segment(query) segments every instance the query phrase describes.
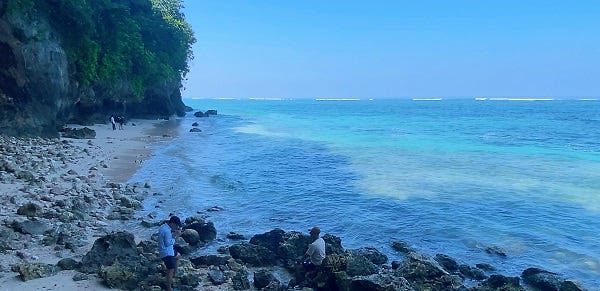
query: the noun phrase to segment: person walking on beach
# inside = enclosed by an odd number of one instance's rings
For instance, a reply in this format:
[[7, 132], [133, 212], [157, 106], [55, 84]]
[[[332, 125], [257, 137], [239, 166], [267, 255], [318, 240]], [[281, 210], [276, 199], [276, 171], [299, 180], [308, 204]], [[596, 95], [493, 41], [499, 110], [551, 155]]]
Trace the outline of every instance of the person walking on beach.
[[124, 117], [122, 116], [117, 116], [117, 121], [119, 124], [119, 130], [123, 130], [123, 125], [125, 121], [124, 122]]
[[113, 131], [116, 130], [115, 116], [113, 115], [111, 115], [110, 118], [110, 123], [111, 121]]
[[321, 236], [320, 238], [320, 229], [317, 225], [309, 230], [310, 237], [312, 242], [308, 246], [308, 248], [304, 256], [303, 260], [301, 264], [297, 266], [296, 271], [295, 277], [297, 283], [301, 283], [304, 279], [306, 272], [314, 270], [323, 263], [322, 262], [326, 256], [325, 247], [325, 242]]
[[159, 251], [159, 255], [164, 263], [167, 269], [166, 276], [166, 290], [170, 291], [174, 290], [172, 288], [173, 279], [175, 272], [177, 268], [177, 261], [180, 255], [176, 255], [174, 249], [175, 237], [180, 236], [180, 228], [182, 225], [181, 220], [176, 216], [171, 216], [170, 219], [160, 226], [158, 234], [159, 238], [158, 243]]

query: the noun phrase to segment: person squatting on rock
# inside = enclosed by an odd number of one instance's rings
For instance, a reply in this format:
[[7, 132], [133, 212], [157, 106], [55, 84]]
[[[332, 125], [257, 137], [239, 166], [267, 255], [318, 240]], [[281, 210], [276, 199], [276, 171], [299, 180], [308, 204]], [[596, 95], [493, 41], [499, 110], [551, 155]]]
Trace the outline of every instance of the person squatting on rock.
[[297, 265], [295, 277], [297, 283], [303, 282], [306, 272], [314, 270], [321, 265], [326, 255], [325, 250], [325, 241], [320, 236], [320, 229], [317, 225], [309, 230], [310, 235], [312, 243], [309, 244], [301, 264]]
[[172, 291], [173, 278], [177, 267], [177, 261], [180, 255], [176, 255], [174, 248], [175, 238], [180, 235], [180, 228], [182, 225], [181, 220], [176, 216], [171, 216], [170, 219], [160, 226], [158, 234], [159, 238], [158, 243], [159, 250], [159, 254], [167, 269], [166, 276], [166, 290]]

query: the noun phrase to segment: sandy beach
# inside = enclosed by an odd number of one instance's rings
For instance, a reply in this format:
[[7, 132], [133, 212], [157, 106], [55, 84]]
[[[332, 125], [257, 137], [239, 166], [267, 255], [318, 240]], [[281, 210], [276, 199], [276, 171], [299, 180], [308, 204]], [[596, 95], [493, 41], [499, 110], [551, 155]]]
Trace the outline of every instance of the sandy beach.
[[[16, 221], [24, 221], [28, 215], [18, 215], [19, 208], [29, 202], [38, 205], [44, 213], [55, 211], [55, 205], [66, 205], [92, 194], [96, 197], [109, 196], [107, 186], [126, 182], [152, 154], [149, 145], [156, 142], [169, 141], [176, 133], [177, 121], [141, 120], [132, 120], [121, 130], [112, 130], [111, 124], [101, 124], [88, 127], [96, 131], [96, 139], [77, 139], [63, 138], [51, 140], [37, 139], [18, 139], [5, 137], [1, 146], [3, 167], [0, 182], [0, 218], [2, 222], [0, 231], [9, 245], [0, 255], [0, 290], [107, 290], [94, 275], [79, 281], [73, 281], [74, 271], [61, 271], [52, 276], [25, 281], [18, 277], [18, 273], [11, 271], [12, 265], [28, 262], [55, 264], [62, 258], [72, 258], [78, 261], [89, 250], [96, 238], [119, 228], [119, 220], [107, 220], [115, 203], [110, 198], [100, 198], [103, 202], [100, 208], [84, 215], [84, 219], [63, 219], [58, 217], [40, 218], [48, 229], [62, 227], [66, 224], [72, 225], [83, 235], [81, 246], [70, 248], [51, 245], [45, 247], [43, 234], [13, 233], [9, 228]], [[28, 181], [18, 173], [30, 173], [33, 177]], [[76, 129], [84, 126], [68, 126]]]

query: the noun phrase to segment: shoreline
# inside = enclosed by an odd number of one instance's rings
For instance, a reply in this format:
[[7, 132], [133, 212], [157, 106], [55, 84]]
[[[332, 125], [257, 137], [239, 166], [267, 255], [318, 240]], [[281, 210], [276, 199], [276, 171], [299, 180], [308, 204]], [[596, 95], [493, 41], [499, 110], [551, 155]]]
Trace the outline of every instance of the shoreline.
[[[106, 185], [125, 184], [153, 153], [152, 145], [170, 140], [177, 135], [178, 120], [150, 120], [136, 119], [128, 122], [122, 130], [112, 130], [111, 124], [98, 124], [91, 126], [68, 125], [77, 129], [87, 127], [96, 131], [95, 139], [74, 139], [61, 137], [54, 139], [30, 138], [14, 138], [1, 136], [0, 152], [2, 153], [0, 185], [0, 232], [7, 236], [6, 241], [0, 241], [0, 290], [83, 290], [109, 290], [99, 279], [92, 275], [88, 280], [73, 281], [74, 271], [61, 271], [52, 276], [33, 280], [23, 281], [17, 277], [18, 273], [11, 271], [11, 266], [25, 262], [55, 264], [62, 258], [72, 258], [79, 260], [92, 246], [97, 237], [115, 231], [121, 230], [127, 221], [113, 220], [107, 219], [116, 203], [110, 200], [110, 188]], [[22, 222], [28, 220], [28, 215], [17, 214], [19, 208], [28, 203], [36, 204], [41, 208], [38, 215], [32, 215], [29, 220], [42, 221], [47, 228], [58, 228], [68, 225], [75, 225], [75, 232], [83, 233], [84, 238], [76, 250], [69, 250], [61, 246], [45, 246], [43, 242], [47, 237], [40, 233], [31, 234], [15, 232], [11, 228], [15, 221]], [[102, 209], [86, 209], [87, 212], [101, 212], [70, 221], [57, 217], [46, 218], [49, 212], [57, 212], [56, 205], [60, 200], [62, 204], [73, 205], [83, 197], [93, 194], [105, 202]], [[28, 159], [38, 166], [27, 166]], [[28, 181], [23, 179], [20, 175], [31, 176]]]
[[[135, 126], [128, 126], [123, 130], [113, 131], [109, 124], [91, 126], [96, 132], [96, 139], [21, 139], [2, 137], [0, 152], [4, 155], [12, 150], [17, 158], [0, 161], [0, 198], [2, 202], [0, 210], [0, 233], [5, 234], [14, 229], [7, 237], [11, 239], [13, 234], [20, 232], [14, 244], [3, 250], [7, 242], [0, 239], [0, 290], [42, 289], [47, 290], [109, 290], [97, 275], [85, 275], [83, 279], [76, 281], [74, 277], [82, 274], [71, 270], [57, 272], [46, 277], [25, 281], [17, 277], [18, 273], [11, 270], [11, 265], [23, 263], [40, 263], [56, 265], [59, 260], [67, 258], [82, 261], [83, 256], [91, 249], [96, 239], [124, 230], [132, 234], [136, 244], [142, 239], [148, 246], [148, 232], [154, 232], [156, 228], [147, 228], [141, 231], [126, 226], [146, 222], [152, 227], [163, 218], [150, 217], [150, 222], [134, 217], [141, 209], [141, 201], [148, 197], [151, 185], [135, 184], [126, 184], [132, 176], [153, 153], [152, 145], [172, 139], [176, 136], [180, 120], [168, 121], [134, 120]], [[403, 262], [391, 262], [391, 267], [379, 258], [386, 255], [368, 247], [355, 250], [343, 250], [340, 238], [327, 234], [329, 238], [327, 243], [336, 246], [337, 254], [331, 254], [328, 264], [341, 268], [336, 262], [352, 260], [358, 268], [368, 267], [367, 273], [359, 273], [343, 280], [366, 281], [379, 284], [387, 280], [397, 280], [397, 269], [414, 275], [411, 262], [417, 266], [425, 264], [434, 269], [434, 273], [444, 273], [441, 277], [434, 274], [436, 280], [456, 276], [445, 271], [450, 267], [438, 265], [446, 261], [451, 268], [457, 262], [444, 255], [432, 259], [417, 253], [401, 241], [391, 247], [407, 256], [409, 264], [402, 267]], [[233, 251], [253, 246], [252, 240], [258, 237], [259, 245], [268, 248], [286, 239], [286, 247], [292, 245], [299, 249], [288, 249], [290, 256], [280, 258], [287, 262], [293, 262], [293, 254], [304, 252], [304, 247], [295, 240], [304, 241], [302, 234], [294, 231], [286, 233], [275, 229], [267, 233], [257, 234], [247, 243], [248, 237], [239, 238], [239, 234], [233, 233], [231, 240], [240, 240], [244, 242], [217, 250], [221, 255], [210, 254], [185, 261], [184, 274], [198, 277], [206, 290], [223, 290], [231, 286], [218, 284], [213, 277], [216, 265], [197, 263], [208, 267], [198, 267], [193, 260], [227, 260], [227, 266], [247, 278], [247, 270], [266, 272], [263, 267], [278, 268], [277, 264], [269, 265], [259, 265], [263, 270], [245, 268], [257, 264], [252, 259], [261, 254], [235, 255]], [[42, 221], [47, 228], [60, 229], [68, 224], [76, 229], [68, 234], [75, 237], [79, 231], [84, 237], [74, 241], [77, 247], [69, 247], [66, 243], [44, 244], [48, 231], [41, 233], [27, 233], [14, 227], [18, 224], [28, 221]], [[461, 265], [460, 274], [484, 279], [483, 271], [478, 267]], [[212, 241], [217, 234], [212, 222], [205, 223], [203, 217], [186, 223], [187, 230], [194, 230], [192, 225], [202, 221], [197, 233], [201, 234], [208, 224], [214, 231]], [[28, 209], [34, 213], [23, 214], [22, 207], [29, 203], [37, 204], [41, 209]], [[80, 200], [86, 201], [88, 208], [84, 208], [85, 214], [78, 213]], [[39, 165], [31, 168], [26, 161], [39, 161]], [[273, 234], [281, 236], [281, 240], [269, 241]], [[378, 266], [366, 265], [372, 258]], [[367, 275], [376, 267], [377, 276]], [[185, 239], [182, 245], [193, 245]], [[518, 276], [509, 279], [518, 283]], [[501, 255], [501, 250], [491, 250]]]

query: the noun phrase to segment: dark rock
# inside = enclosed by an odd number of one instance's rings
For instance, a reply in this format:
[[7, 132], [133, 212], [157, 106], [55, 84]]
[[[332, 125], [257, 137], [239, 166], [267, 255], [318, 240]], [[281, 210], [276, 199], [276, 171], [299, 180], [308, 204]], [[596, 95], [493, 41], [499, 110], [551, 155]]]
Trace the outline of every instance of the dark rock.
[[240, 270], [235, 273], [235, 275], [230, 279], [232, 279], [232, 283], [234, 290], [246, 290], [250, 288], [250, 282], [248, 279], [248, 273], [244, 270]]
[[189, 106], [185, 106], [185, 112], [190, 112], [194, 110], [193, 108]]
[[85, 128], [78, 129], [66, 128], [62, 134], [63, 138], [84, 139], [94, 139], [96, 136], [96, 132], [88, 127], [83, 127]]
[[[82, 265], [80, 271], [87, 273], [95, 273], [99, 271], [101, 266], [111, 266], [115, 260], [117, 260], [122, 263], [136, 260], [138, 256], [138, 250], [135, 243], [133, 234], [125, 232], [116, 232], [97, 239], [94, 243], [91, 250], [85, 254], [81, 261]], [[107, 270], [111, 272], [114, 270]]]
[[322, 236], [322, 237], [326, 244], [326, 254], [342, 254], [345, 252], [343, 247], [342, 246], [341, 238], [338, 237], [330, 234], [326, 234]]
[[213, 115], [217, 115], [217, 110], [207, 110], [205, 113], [206, 116]]
[[202, 131], [198, 128], [193, 128], [188, 131], [190, 132], [200, 132]]
[[117, 262], [110, 266], [101, 266], [98, 275], [109, 288], [116, 288], [126, 290], [133, 290], [137, 288], [139, 279], [134, 272], [130, 269], [123, 266]]
[[194, 127], [200, 126], [199, 125], [199, 123], [198, 122], [195, 122], [191, 125]]
[[497, 246], [491, 246], [485, 248], [485, 251], [490, 254], [494, 254], [502, 257], [506, 257], [507, 256], [504, 250]]
[[413, 289], [407, 280], [401, 277], [398, 277], [387, 274], [372, 274], [374, 275], [363, 276], [359, 276], [352, 279], [349, 290], [353, 291], [412, 291]]
[[72, 276], [73, 281], [78, 281], [89, 280], [90, 278], [91, 277], [87, 274], [81, 273], [77, 273]]
[[198, 112], [194, 113], [194, 116], [197, 117], [208, 117], [208, 114], [206, 114], [201, 111], [196, 111]]
[[17, 248], [13, 245], [18, 239], [19, 238], [19, 234], [14, 231], [10, 228], [5, 227], [0, 225], [0, 253], [4, 253], [8, 250], [14, 250]]
[[455, 277], [451, 276], [438, 262], [424, 255], [416, 253], [409, 253], [403, 266], [396, 271], [401, 276], [409, 281], [415, 289], [430, 290], [450, 290], [459, 286], [460, 284]]
[[259, 289], [263, 288], [269, 285], [271, 282], [276, 280], [272, 273], [267, 270], [261, 269], [263, 270], [259, 270], [254, 273], [254, 286]]
[[18, 232], [25, 234], [42, 234], [46, 231], [50, 229], [50, 226], [46, 223], [42, 221], [38, 220], [28, 220], [20, 222], [18, 221], [13, 221], [12, 226], [13, 229]]
[[395, 250], [405, 254], [408, 254], [415, 251], [409, 244], [403, 241], [395, 241], [397, 242], [393, 242], [392, 247]]
[[352, 277], [357, 276], [365, 276], [377, 273], [378, 269], [376, 265], [371, 262], [367, 257], [360, 253], [355, 251], [348, 251], [348, 254], [346, 258], [346, 271], [348, 275]]
[[264, 266], [273, 265], [276, 260], [276, 256], [274, 252], [265, 247], [257, 245], [246, 243], [239, 243], [241, 244], [236, 244], [229, 247], [229, 251], [234, 259], [238, 259], [245, 263], [250, 264], [256, 266]]
[[558, 274], [537, 268], [528, 268], [522, 272], [522, 276], [524, 283], [535, 288], [542, 290], [555, 291], [562, 290], [561, 287], [564, 281]]
[[181, 235], [181, 236], [185, 241], [186, 242], [191, 245], [196, 245], [201, 241], [200, 238], [200, 237], [197, 231], [193, 229], [185, 229]]
[[280, 243], [284, 241], [283, 237], [285, 233], [282, 229], [274, 229], [270, 231], [262, 234], [255, 235], [250, 239], [250, 243], [253, 244], [265, 247], [273, 252], [278, 252]]
[[224, 272], [218, 269], [212, 269], [208, 271], [208, 274], [210, 279], [213, 283], [215, 285], [220, 285], [226, 282], [227, 281], [227, 277], [225, 276]]
[[359, 254], [365, 257], [371, 262], [376, 265], [380, 266], [388, 262], [388, 257], [375, 248], [371, 247], [365, 247], [355, 250], [351, 251]]
[[233, 232], [229, 232], [226, 237], [229, 239], [234, 240], [243, 240], [245, 239], [244, 235], [237, 233]]
[[495, 290], [510, 291], [523, 291], [524, 289], [520, 286], [518, 277], [506, 277], [502, 275], [494, 274], [477, 286], [473, 288], [473, 291], [491, 291]]
[[278, 281], [271, 281], [268, 285], [263, 288], [262, 287], [262, 291], [284, 291], [288, 290], [287, 286]]
[[232, 257], [228, 256], [208, 255], [203, 255], [205, 256], [200, 256], [195, 258], [191, 258], [190, 260], [195, 267], [206, 266], [219, 266], [226, 265], [228, 260]]
[[292, 231], [284, 234], [283, 241], [279, 246], [278, 253], [279, 257], [283, 260], [284, 264], [288, 269], [293, 270], [297, 261], [302, 259], [306, 251], [308, 246], [311, 242], [311, 238], [307, 235], [296, 231]]
[[194, 229], [199, 234], [200, 240], [206, 242], [214, 240], [216, 238], [217, 232], [212, 222], [205, 223], [204, 221], [196, 221], [186, 226], [185, 229]]
[[53, 275], [57, 272], [57, 268], [51, 264], [37, 263], [24, 263], [16, 266], [16, 272], [18, 272], [20, 278], [24, 281], [46, 277]]
[[25, 204], [18, 208], [17, 213], [19, 215], [24, 215], [30, 217], [32, 217], [41, 216], [42, 212], [42, 207], [34, 203], [29, 202]]
[[447, 271], [453, 273], [457, 271], [458, 271], [459, 266], [457, 262], [452, 258], [446, 255], [442, 254], [436, 254], [435, 258], [434, 259]]
[[393, 270], [395, 270], [402, 266], [402, 263], [398, 261], [392, 261], [391, 266]]
[[73, 270], [79, 267], [80, 267], [80, 263], [75, 260], [71, 258], [64, 258], [60, 260], [59, 260], [56, 265], [59, 269], [64, 270]]
[[459, 267], [460, 275], [461, 273], [464, 277], [476, 280], [483, 280], [487, 278], [487, 277], [482, 270], [466, 265], [460, 265]]

